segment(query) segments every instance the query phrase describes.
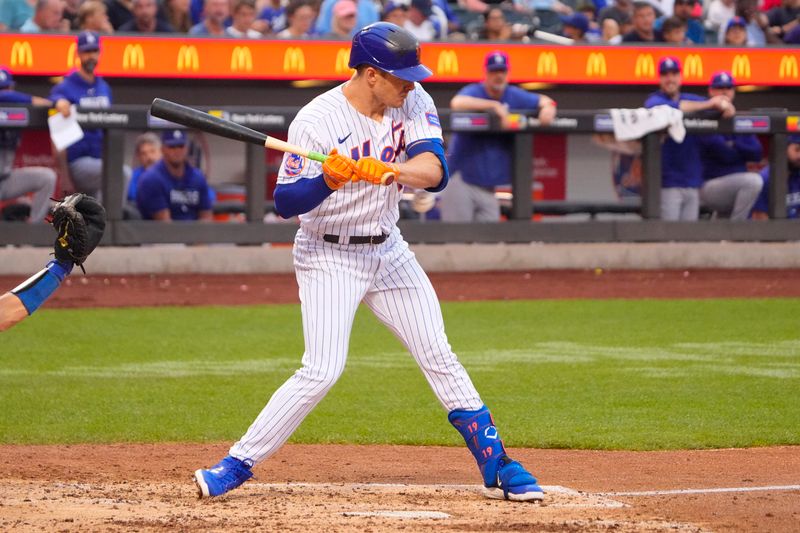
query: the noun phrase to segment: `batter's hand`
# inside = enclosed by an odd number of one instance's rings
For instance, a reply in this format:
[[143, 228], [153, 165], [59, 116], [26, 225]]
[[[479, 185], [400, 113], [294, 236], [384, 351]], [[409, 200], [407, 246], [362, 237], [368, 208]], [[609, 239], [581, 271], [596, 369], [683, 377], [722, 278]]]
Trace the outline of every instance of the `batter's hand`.
[[356, 173], [357, 180], [367, 181], [375, 185], [390, 185], [399, 176], [399, 169], [396, 164], [383, 162], [373, 157], [362, 157], [356, 163]]
[[324, 180], [330, 189], [337, 190], [354, 179], [354, 175], [356, 168], [356, 162], [352, 159], [344, 155], [338, 154], [337, 149], [334, 148], [329, 154], [322, 167]]

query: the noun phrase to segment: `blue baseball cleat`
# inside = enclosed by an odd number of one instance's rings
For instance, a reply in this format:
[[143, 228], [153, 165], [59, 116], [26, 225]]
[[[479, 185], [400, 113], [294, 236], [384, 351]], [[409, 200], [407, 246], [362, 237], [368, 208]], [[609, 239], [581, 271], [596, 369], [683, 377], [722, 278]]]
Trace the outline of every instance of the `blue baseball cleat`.
[[540, 501], [544, 499], [544, 492], [538, 484], [537, 479], [518, 462], [505, 455], [499, 459], [495, 485], [485, 487], [484, 494], [488, 498], [518, 501]]
[[199, 494], [199, 498], [207, 498], [221, 495], [238, 487], [253, 476], [251, 469], [254, 464], [250, 460], [242, 461], [231, 456], [227, 456], [213, 467], [209, 469], [199, 469], [194, 472], [194, 480], [198, 488]]

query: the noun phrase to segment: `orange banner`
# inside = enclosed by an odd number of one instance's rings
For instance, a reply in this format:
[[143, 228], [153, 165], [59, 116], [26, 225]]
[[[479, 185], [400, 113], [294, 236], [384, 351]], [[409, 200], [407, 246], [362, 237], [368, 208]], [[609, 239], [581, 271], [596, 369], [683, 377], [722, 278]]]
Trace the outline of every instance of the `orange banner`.
[[[510, 79], [514, 82], [547, 82], [568, 84], [653, 84], [657, 82], [657, 65], [660, 58], [670, 55], [680, 59], [684, 67], [684, 83], [688, 85], [705, 85], [713, 73], [720, 70], [730, 70], [739, 83], [774, 86], [800, 86], [800, 50], [796, 48], [746, 48], [586, 46], [562, 46], [519, 44], [445, 43], [423, 43], [421, 60], [434, 71], [433, 82], [467, 82], [482, 79], [483, 59], [487, 52], [500, 48], [509, 54], [511, 64]], [[110, 77], [261, 79], [347, 79], [351, 70], [346, 66], [350, 43], [325, 41], [248, 40], [158, 37], [109, 36], [102, 38], [101, 58], [98, 73]], [[60, 75], [75, 67], [75, 37], [34, 34], [1, 34], [0, 39], [0, 63], [17, 75]]]

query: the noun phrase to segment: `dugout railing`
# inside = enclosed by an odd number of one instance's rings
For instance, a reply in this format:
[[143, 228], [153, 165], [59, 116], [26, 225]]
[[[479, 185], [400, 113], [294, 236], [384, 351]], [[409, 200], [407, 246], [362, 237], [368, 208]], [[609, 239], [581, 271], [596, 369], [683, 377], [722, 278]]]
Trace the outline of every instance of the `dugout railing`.
[[[408, 242], [445, 243], [472, 242], [633, 242], [682, 241], [800, 241], [800, 220], [786, 220], [787, 163], [785, 146], [790, 125], [796, 124], [799, 113], [773, 110], [742, 112], [732, 119], [684, 117], [687, 133], [754, 133], [770, 137], [768, 157], [770, 164], [770, 221], [703, 220], [695, 222], [668, 222], [659, 220], [661, 181], [661, 133], [651, 133], [642, 138], [643, 173], [641, 204], [611, 204], [608, 212], [639, 212], [641, 219], [570, 221], [554, 223], [532, 221], [536, 204], [532, 199], [532, 151], [535, 133], [591, 134], [613, 132], [609, 110], [579, 111], [561, 110], [553, 125], [542, 127], [534, 116], [520, 115], [513, 130], [502, 130], [494, 114], [441, 110], [440, 115], [444, 131], [514, 132], [514, 173], [509, 220], [498, 223], [469, 223], [459, 224], [427, 221], [403, 220], [399, 223]], [[78, 119], [84, 128], [101, 128], [105, 130], [103, 196], [109, 220], [103, 245], [130, 245], [164, 243], [220, 243], [255, 244], [293, 241], [296, 224], [265, 223], [266, 163], [262, 146], [246, 145], [244, 223], [192, 223], [166, 224], [157, 222], [124, 220], [122, 207], [124, 195], [123, 177], [125, 130], [158, 130], [172, 125], [149, 115], [147, 106], [120, 105], [105, 109], [79, 110]], [[298, 109], [281, 107], [235, 107], [213, 108], [215, 113], [257, 130], [272, 133], [285, 132]], [[52, 243], [52, 231], [47, 225], [0, 221], [0, 245], [47, 245]], [[2, 106], [0, 110], [0, 128], [46, 128], [47, 109], [21, 106]], [[601, 204], [561, 202], [541, 205], [548, 214], [603, 211]]]

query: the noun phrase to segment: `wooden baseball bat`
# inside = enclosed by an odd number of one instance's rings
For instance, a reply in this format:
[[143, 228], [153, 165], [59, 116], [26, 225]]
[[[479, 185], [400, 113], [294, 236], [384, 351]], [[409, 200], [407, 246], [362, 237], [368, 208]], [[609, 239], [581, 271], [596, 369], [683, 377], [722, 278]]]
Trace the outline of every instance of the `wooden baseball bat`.
[[[197, 109], [159, 98], [154, 98], [150, 108], [150, 114], [155, 117], [161, 118], [190, 128], [199, 130], [235, 140], [264, 146], [266, 148], [299, 155], [308, 159], [324, 163], [328, 156], [315, 151], [307, 150], [299, 146], [288, 143], [229, 120], [214, 116]], [[390, 185], [396, 177], [394, 173], [388, 172], [381, 177], [382, 185]]]

